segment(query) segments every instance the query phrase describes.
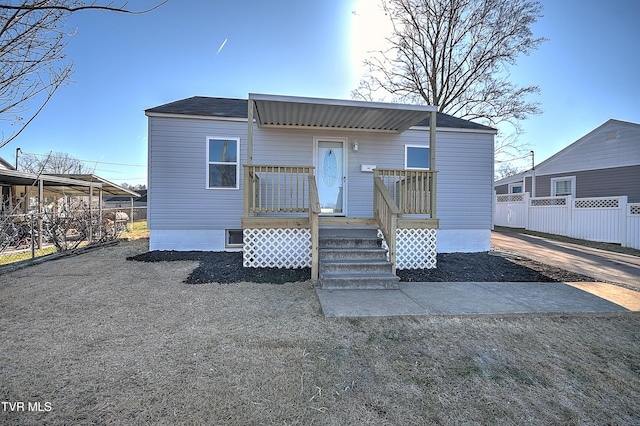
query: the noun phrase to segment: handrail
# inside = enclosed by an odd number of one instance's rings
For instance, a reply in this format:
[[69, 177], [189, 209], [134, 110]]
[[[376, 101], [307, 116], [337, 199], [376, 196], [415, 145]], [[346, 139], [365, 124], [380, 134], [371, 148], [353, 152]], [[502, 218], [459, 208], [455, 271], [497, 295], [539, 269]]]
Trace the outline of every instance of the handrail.
[[309, 213], [320, 214], [321, 210], [318, 191], [315, 176], [309, 174], [308, 178], [309, 182]]
[[315, 176], [311, 174], [308, 176], [309, 194], [309, 218], [311, 238], [312, 265], [311, 272], [311, 279], [316, 281], [319, 277], [319, 214], [321, 210], [319, 198]]
[[375, 168], [374, 171], [374, 177], [380, 178], [387, 189], [393, 202], [397, 205], [400, 210], [400, 214], [411, 214], [430, 215], [431, 219], [435, 217], [436, 171], [424, 170], [384, 169]]
[[389, 252], [389, 259], [392, 265], [392, 271], [395, 275], [396, 269], [396, 240], [397, 220], [400, 210], [396, 205], [391, 196], [381, 177], [375, 175], [374, 180], [374, 216], [386, 240]]

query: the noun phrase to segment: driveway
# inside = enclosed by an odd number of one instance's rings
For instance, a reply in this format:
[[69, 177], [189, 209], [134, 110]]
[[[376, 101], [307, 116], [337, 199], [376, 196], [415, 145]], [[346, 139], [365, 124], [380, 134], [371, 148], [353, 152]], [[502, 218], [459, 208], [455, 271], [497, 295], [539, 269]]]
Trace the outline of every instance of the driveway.
[[640, 257], [603, 250], [570, 243], [557, 241], [510, 231], [492, 231], [492, 246], [495, 250], [518, 254], [529, 259], [592, 277], [597, 280], [617, 284], [640, 291]]

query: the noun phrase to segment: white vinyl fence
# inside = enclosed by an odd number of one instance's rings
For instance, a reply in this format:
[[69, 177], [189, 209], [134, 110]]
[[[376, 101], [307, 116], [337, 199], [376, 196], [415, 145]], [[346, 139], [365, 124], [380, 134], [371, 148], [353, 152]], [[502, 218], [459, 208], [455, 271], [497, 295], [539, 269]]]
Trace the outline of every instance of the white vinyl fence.
[[496, 196], [494, 223], [497, 226], [501, 226], [519, 228], [527, 228], [528, 224], [529, 193], [520, 193], [518, 194], [502, 194]]
[[512, 227], [600, 242], [616, 243], [626, 247], [640, 248], [640, 203], [627, 203], [627, 196], [594, 198], [550, 197], [530, 198], [528, 193], [522, 194], [512, 194], [496, 195], [494, 222], [496, 226]]

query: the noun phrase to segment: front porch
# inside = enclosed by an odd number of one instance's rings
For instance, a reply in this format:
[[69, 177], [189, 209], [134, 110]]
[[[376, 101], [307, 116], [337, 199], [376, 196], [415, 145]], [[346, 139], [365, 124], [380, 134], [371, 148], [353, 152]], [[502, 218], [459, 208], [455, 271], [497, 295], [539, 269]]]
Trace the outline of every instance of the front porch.
[[[243, 168], [244, 206], [242, 219], [244, 267], [311, 268], [312, 280], [319, 279], [319, 230], [326, 227], [375, 228], [387, 252], [393, 275], [397, 269], [432, 268], [436, 266], [436, 230], [440, 227], [436, 212], [436, 107], [426, 106], [250, 94], [248, 106], [247, 161]], [[348, 195], [347, 155], [350, 147], [353, 155], [358, 151], [357, 144], [345, 137], [316, 137], [316, 132], [334, 131], [337, 136], [352, 134], [363, 136], [375, 135], [381, 145], [401, 146], [407, 152], [407, 146], [424, 149], [420, 153], [423, 164], [415, 166], [395, 161], [383, 167], [370, 163], [362, 164], [363, 172], [372, 172], [372, 181], [367, 181], [362, 173], [358, 188]], [[272, 135], [283, 135], [282, 129], [291, 129], [298, 134], [305, 129], [313, 141], [313, 163], [300, 165], [282, 164], [254, 164], [254, 143], [269, 159], [269, 147], [262, 144], [262, 139], [254, 140], [255, 125], [262, 135], [274, 129]], [[411, 145], [399, 145], [399, 135], [428, 118], [429, 131]], [[362, 207], [354, 215], [344, 202], [357, 201]], [[295, 139], [287, 143], [297, 144]], [[387, 144], [393, 139], [395, 145]]]
[[436, 231], [440, 225], [436, 215], [436, 172], [419, 170], [375, 169], [373, 176], [373, 209], [371, 217], [327, 216], [321, 214], [314, 166], [244, 165], [244, 212], [242, 223], [244, 242], [244, 267], [268, 267], [291, 268], [310, 267], [313, 281], [319, 279], [319, 235], [322, 227], [361, 228], [376, 228], [382, 240], [382, 246], [388, 250], [388, 258], [394, 274], [397, 269], [436, 268]]

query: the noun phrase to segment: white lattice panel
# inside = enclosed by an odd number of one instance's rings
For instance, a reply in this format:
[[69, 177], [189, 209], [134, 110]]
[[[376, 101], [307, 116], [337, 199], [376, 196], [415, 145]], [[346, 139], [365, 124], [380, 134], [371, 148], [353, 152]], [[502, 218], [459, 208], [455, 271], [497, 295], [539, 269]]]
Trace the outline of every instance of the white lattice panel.
[[629, 207], [629, 214], [632, 215], [640, 215], [640, 204], [630, 204]]
[[529, 200], [532, 207], [555, 206], [564, 206], [568, 203], [566, 198], [537, 198]]
[[[431, 269], [437, 267], [437, 230], [433, 229], [397, 229], [396, 234], [396, 269]], [[388, 246], [381, 231], [378, 230], [379, 237], [382, 238], [382, 246], [388, 251]]]
[[574, 205], [575, 208], [619, 208], [619, 200], [616, 198], [611, 199], [609, 198], [595, 198], [593, 199], [579, 199], [575, 200]]
[[244, 240], [243, 263], [244, 267], [272, 267], [290, 269], [302, 268], [311, 266], [311, 238], [309, 229], [280, 228], [276, 229], [243, 229]]
[[497, 195], [496, 198], [498, 203], [515, 202], [520, 202], [524, 201], [524, 193], [519, 193], [517, 194], [505, 194]]

